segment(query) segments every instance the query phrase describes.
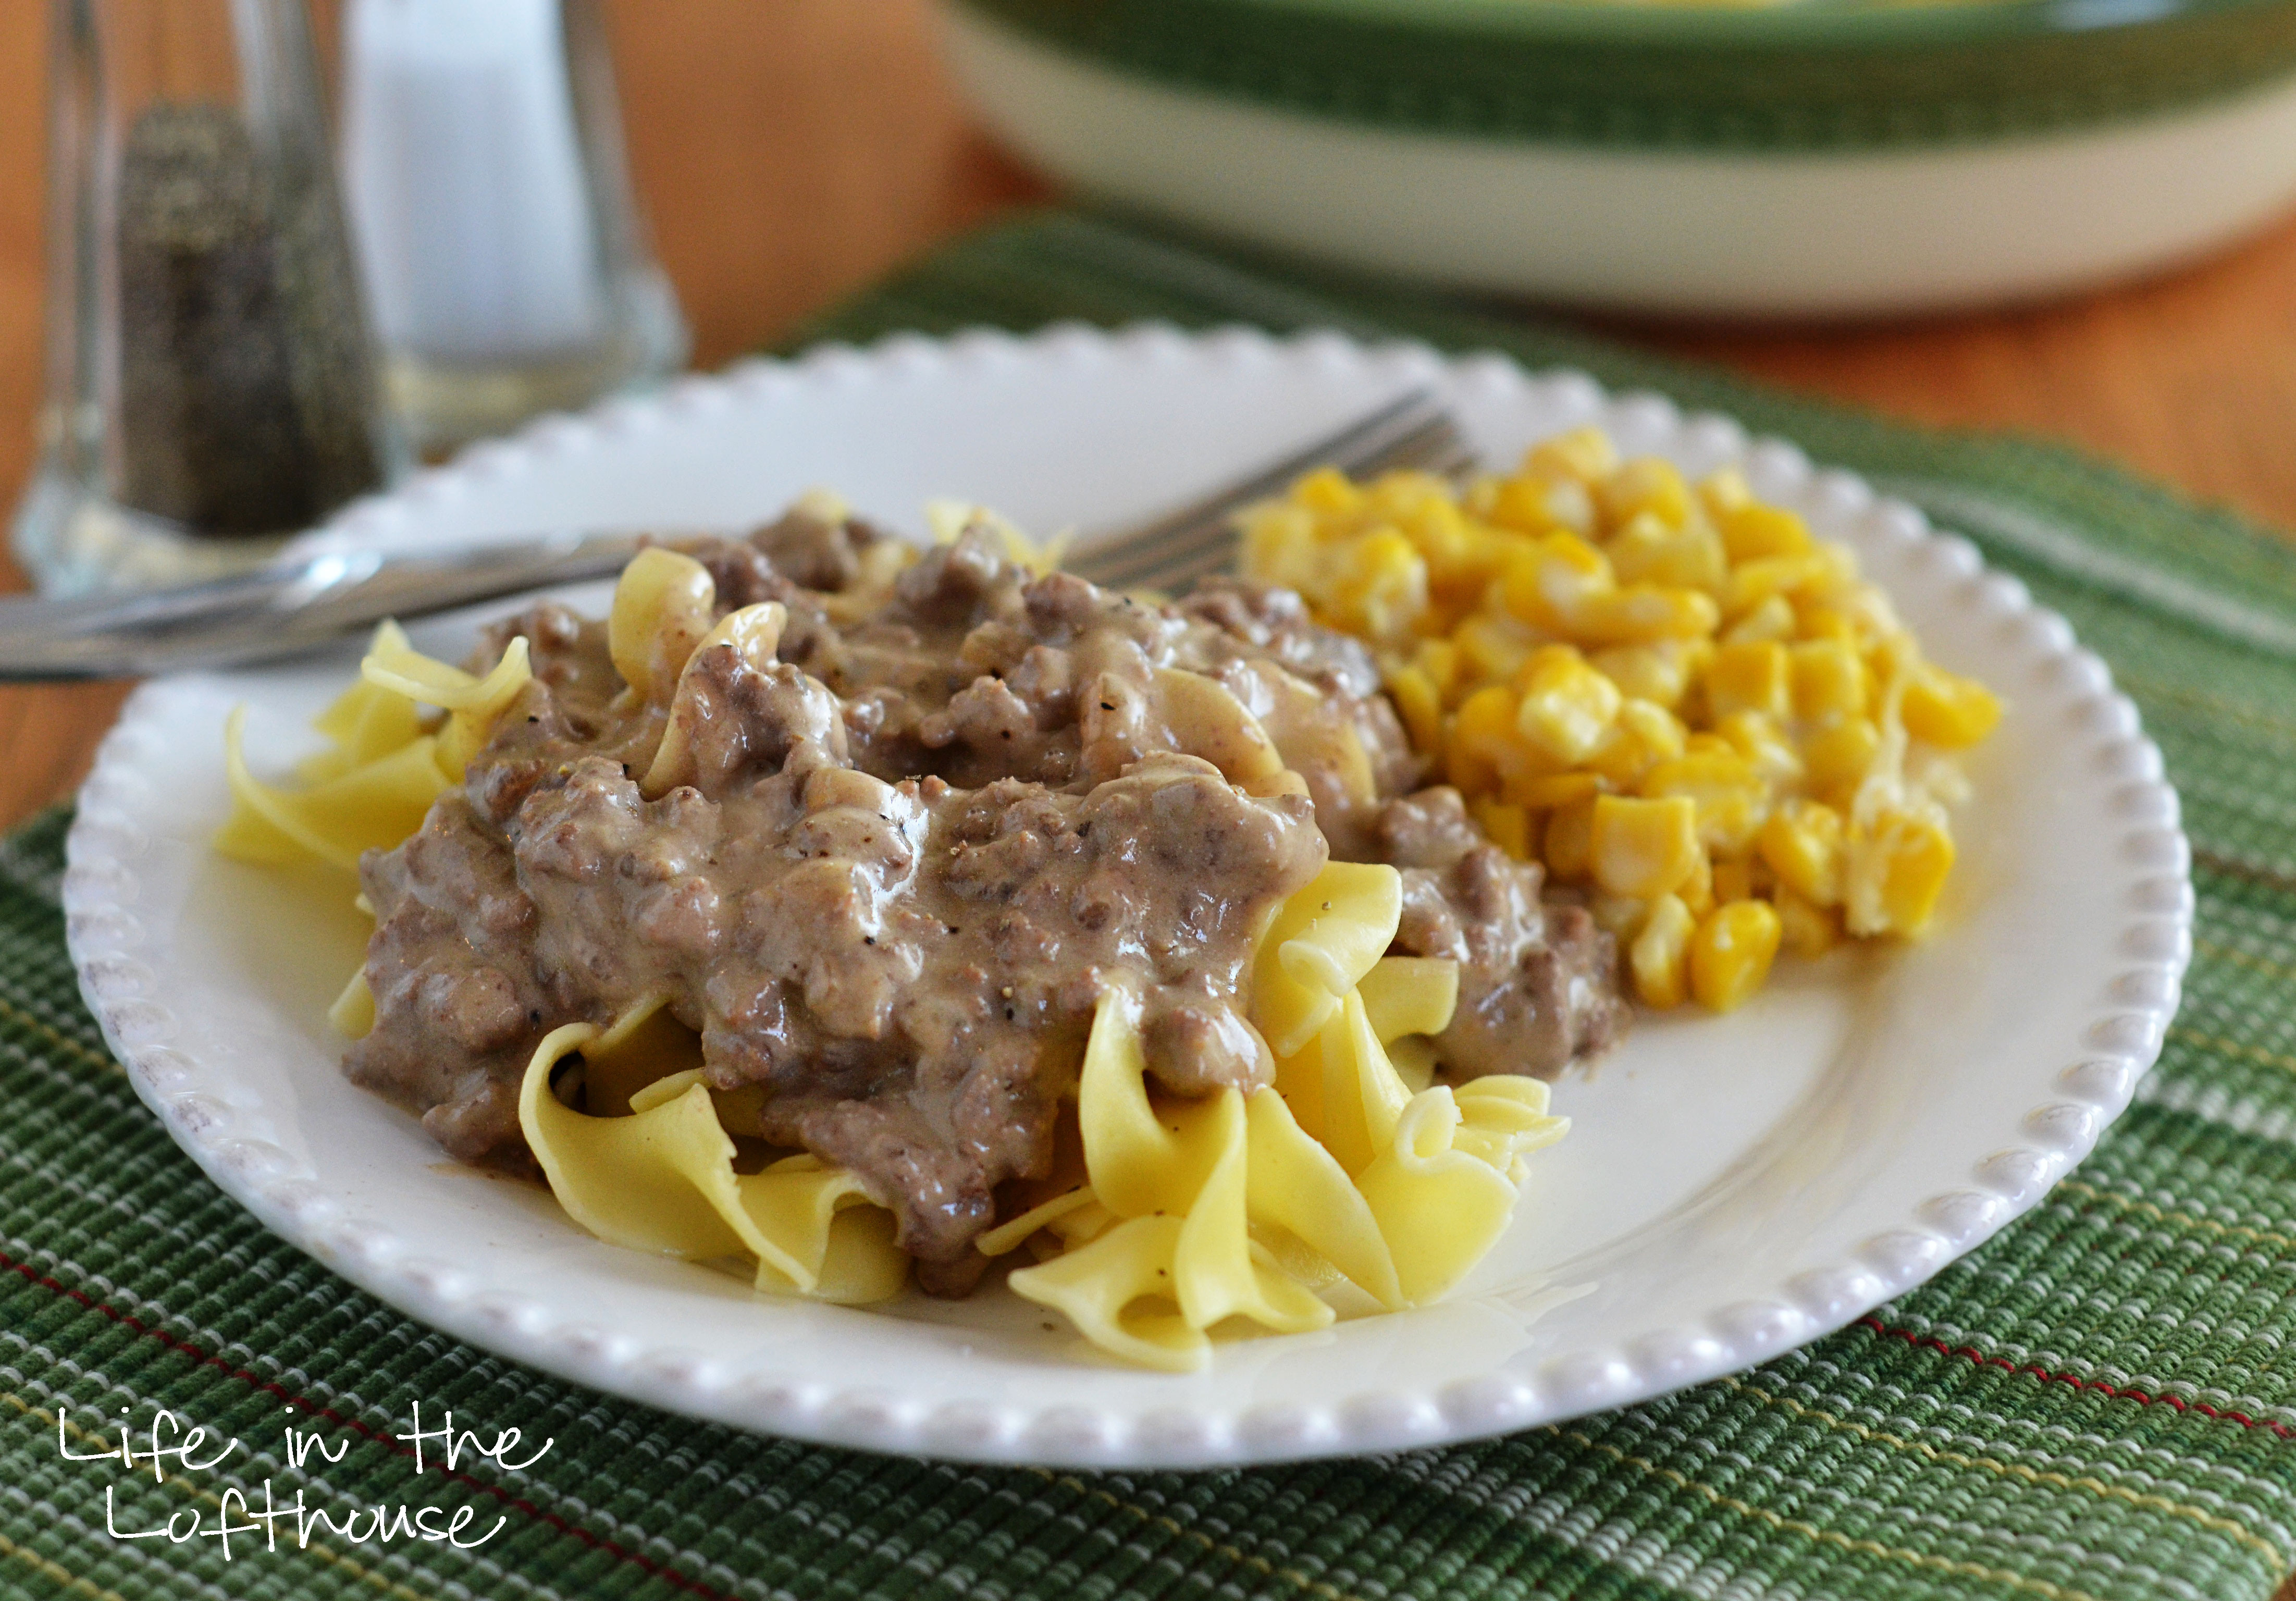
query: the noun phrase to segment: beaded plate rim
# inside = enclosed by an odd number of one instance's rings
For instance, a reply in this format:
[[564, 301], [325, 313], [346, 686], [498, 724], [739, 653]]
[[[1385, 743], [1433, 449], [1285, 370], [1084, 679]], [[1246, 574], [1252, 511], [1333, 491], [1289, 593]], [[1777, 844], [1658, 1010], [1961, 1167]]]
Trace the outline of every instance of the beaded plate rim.
[[900, 1393], [884, 1382], [777, 1383], [770, 1372], [733, 1375], [685, 1351], [610, 1338], [570, 1310], [500, 1295], [378, 1219], [348, 1217], [266, 1133], [262, 1109], [231, 1087], [228, 1055], [192, 1036], [160, 997], [159, 939], [139, 910], [149, 839], [131, 814], [152, 787], [135, 770], [168, 718], [171, 679], [140, 686], [101, 747], [70, 833], [62, 892], [69, 947], [85, 999], [138, 1093], [200, 1167], [269, 1229], [414, 1318], [574, 1381], [687, 1415], [830, 1444], [965, 1460], [1085, 1466], [1201, 1467], [1405, 1449], [1489, 1436], [1641, 1400], [1761, 1362], [1834, 1330], [1922, 1283], [2031, 1207], [2093, 1147], [2157, 1058], [2191, 951], [2190, 850], [2158, 751], [2104, 664], [2013, 577], [1987, 570], [1975, 546], [1847, 472], [1817, 467], [1798, 447], [1646, 392], [1611, 396], [1582, 373], [1536, 373], [1498, 355], [1447, 356], [1410, 341], [1370, 345], [1322, 331], [1279, 338], [1249, 328], [1194, 334], [1152, 323], [1111, 333], [1068, 324], [1023, 336], [982, 331], [939, 340], [899, 333], [862, 348], [826, 345], [789, 360], [756, 360], [574, 417], [552, 416], [348, 511], [310, 543], [341, 546], [402, 538], [424, 505], [483, 477], [536, 472], [606, 433], [660, 428], [737, 403], [746, 388], [857, 383], [972, 360], [1101, 360], [1144, 351], [1241, 361], [1302, 351], [1336, 363], [1375, 361], [1438, 382], [1546, 385], [1637, 441], [1678, 436], [1742, 458], [1759, 494], [1814, 505], [1821, 529], [1849, 519], [1927, 563], [2003, 629], [2061, 697], [2118, 831], [2116, 956], [2054, 1068], [2030, 1070], [2046, 1088], [2018, 1123], [1974, 1147], [1952, 1181], [1838, 1260], [1818, 1261], [1755, 1295], [1711, 1309], [1696, 1326], [1630, 1331], [1600, 1348], [1569, 1351], [1531, 1373], [1505, 1369], [1425, 1390], [1398, 1384], [1340, 1397], [1321, 1408], [1168, 1408], [1135, 1415]]

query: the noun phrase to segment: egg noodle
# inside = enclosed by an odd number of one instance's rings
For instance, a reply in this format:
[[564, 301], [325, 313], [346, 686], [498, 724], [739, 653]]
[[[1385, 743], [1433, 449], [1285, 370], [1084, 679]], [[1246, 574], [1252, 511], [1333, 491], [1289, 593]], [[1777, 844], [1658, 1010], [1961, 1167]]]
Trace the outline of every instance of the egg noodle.
[[[1485, 1254], [1510, 1220], [1528, 1154], [1562, 1137], [1544, 1082], [1502, 1074], [1453, 1087], [1432, 1083], [1431, 1040], [1451, 1021], [1459, 974], [1449, 960], [1386, 956], [1401, 917], [1401, 880], [1393, 866], [1333, 862], [1275, 910], [1255, 948], [1248, 1014], [1275, 1059], [1273, 1087], [1187, 1100], [1147, 1082], [1137, 994], [1113, 985], [1099, 996], [1050, 1178], [1033, 1183], [1028, 1210], [978, 1238], [982, 1252], [1024, 1261], [1007, 1278], [1015, 1293], [1062, 1313], [1103, 1352], [1153, 1368], [1191, 1370], [1208, 1360], [1212, 1334], [1318, 1329], [1349, 1310], [1398, 1309], [1440, 1298]], [[850, 1173], [797, 1154], [747, 1172], [735, 1137], [755, 1129], [754, 1092], [709, 1084], [698, 1036], [652, 995], [605, 1022], [570, 1022], [543, 1038], [521, 1082], [519, 1127], [566, 1214], [603, 1241], [689, 1259], [741, 1261], [761, 1291], [855, 1305], [899, 1293], [910, 1263], [895, 1242], [895, 1217]], [[531, 679], [526, 639], [515, 637], [482, 677], [425, 657], [389, 621], [376, 631], [358, 680], [315, 721], [327, 743], [285, 788], [258, 782], [244, 762], [242, 709], [226, 723], [226, 762], [235, 809], [214, 842], [228, 857], [267, 865], [315, 859], [354, 870], [363, 850], [391, 848], [415, 832]], [[633, 695], [677, 701], [689, 661], [703, 648], [726, 644], [760, 663], [773, 659], [785, 618], [777, 603], [744, 607], [715, 620], [708, 573], [689, 558], [659, 547], [640, 554], [619, 582], [608, 626], [611, 657]], [[1306, 792], [1265, 727], [1214, 679], [1168, 668], [1155, 687], [1181, 745], [1254, 794]], [[656, 799], [685, 780], [690, 764], [676, 715], [639, 787]], [[362, 972], [333, 1006], [330, 1021], [353, 1039], [374, 1026], [374, 1003]]]

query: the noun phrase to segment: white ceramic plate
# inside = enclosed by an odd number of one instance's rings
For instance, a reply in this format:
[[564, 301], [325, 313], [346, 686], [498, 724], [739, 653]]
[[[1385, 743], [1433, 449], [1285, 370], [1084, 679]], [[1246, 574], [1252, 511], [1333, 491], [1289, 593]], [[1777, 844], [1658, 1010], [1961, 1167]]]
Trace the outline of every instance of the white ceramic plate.
[[[1409, 347], [1148, 330], [895, 341], [685, 382], [661, 398], [545, 423], [354, 511], [320, 538], [402, 546], [569, 523], [744, 524], [821, 481], [920, 536], [922, 501], [949, 493], [998, 505], [1037, 530], [1124, 520], [1192, 494], [1415, 382], [1439, 387], [1493, 461], [1565, 426], [1600, 422], [1631, 452], [1662, 452], [1697, 473], [1739, 460], [1759, 489], [1854, 545], [1941, 660], [1999, 688], [2012, 710], [1980, 755], [1943, 927], [1928, 943], [1792, 965], [1740, 1014], [1646, 1019], [1595, 1076], [1557, 1088], [1575, 1133], [1538, 1159], [1513, 1230], [1448, 1303], [1302, 1335], [1223, 1345], [1208, 1373], [1177, 1377], [1118, 1368], [1004, 1292], [865, 1311], [766, 1300], [719, 1271], [609, 1247], [578, 1232], [542, 1192], [455, 1168], [406, 1116], [343, 1081], [322, 1012], [359, 956], [364, 932], [342, 878], [258, 870], [216, 859], [205, 842], [226, 809], [220, 732], [227, 709], [245, 702], [257, 766], [281, 770], [311, 742], [302, 725], [354, 672], [355, 653], [266, 670], [157, 681], [132, 698], [82, 795], [63, 896], [83, 991], [139, 1091], [200, 1165], [271, 1228], [406, 1312], [475, 1343], [597, 1387], [727, 1424], [843, 1444], [979, 1459], [1085, 1465], [1198, 1466], [1416, 1446], [1501, 1432], [1631, 1401], [1755, 1362], [1835, 1327], [1928, 1277], [2026, 1208], [2087, 1150], [2155, 1055], [2189, 947], [2187, 852], [2157, 755], [2100, 661], [1964, 541], [1931, 535], [1919, 513], [1715, 416], [1685, 417], [1658, 397], [1609, 398], [1588, 379]], [[449, 655], [469, 637], [468, 619], [417, 630]]]

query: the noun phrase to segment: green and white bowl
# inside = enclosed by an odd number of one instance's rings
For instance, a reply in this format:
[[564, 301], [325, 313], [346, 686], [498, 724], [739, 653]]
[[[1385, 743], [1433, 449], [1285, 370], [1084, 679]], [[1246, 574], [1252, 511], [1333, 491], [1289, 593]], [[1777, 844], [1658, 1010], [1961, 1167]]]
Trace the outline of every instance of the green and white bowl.
[[1753, 9], [1523, 0], [943, 0], [950, 55], [994, 127], [1021, 152], [1087, 192], [1241, 238], [1438, 283], [1602, 307], [1674, 312], [1810, 316], [1928, 310], [2040, 296], [2150, 270], [2204, 253], [2263, 224], [2296, 197], [2296, 0], [2007, 0], [1961, 4], [1864, 4], [1816, 0]]

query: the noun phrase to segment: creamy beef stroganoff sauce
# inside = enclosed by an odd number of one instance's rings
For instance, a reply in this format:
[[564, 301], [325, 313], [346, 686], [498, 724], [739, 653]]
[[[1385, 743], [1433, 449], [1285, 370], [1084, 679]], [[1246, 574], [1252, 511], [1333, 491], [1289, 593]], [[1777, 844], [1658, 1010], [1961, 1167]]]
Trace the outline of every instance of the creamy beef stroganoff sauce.
[[414, 835], [359, 863], [376, 926], [365, 966], [375, 1022], [345, 1057], [351, 1079], [407, 1106], [461, 1160], [525, 1166], [519, 1086], [541, 1039], [562, 1024], [605, 1023], [654, 996], [699, 1037], [705, 1074], [729, 1131], [849, 1170], [892, 1213], [924, 1289], [962, 1294], [988, 1264], [972, 1244], [1054, 1167], [1056, 1112], [1076, 1083], [1098, 998], [1114, 988], [1136, 996], [1147, 1075], [1174, 1097], [1267, 1086], [1275, 1064], [1247, 1016], [1252, 956], [1275, 910], [1332, 859], [1394, 864], [1404, 885], [1395, 952], [1456, 961], [1459, 1000], [1434, 1052], [1454, 1082], [1499, 1072], [1551, 1076], [1609, 1044], [1625, 1025], [1611, 941], [1578, 905], [1545, 894], [1541, 869], [1494, 848], [1448, 788], [1418, 788], [1422, 773], [1360, 643], [1313, 623], [1291, 591], [1227, 583], [1158, 605], [1021, 565], [986, 524], [920, 556], [818, 501], [750, 538], [650, 553], [646, 584], [624, 583], [613, 627], [545, 603], [495, 626], [476, 653], [480, 671], [523, 636], [534, 675]]

